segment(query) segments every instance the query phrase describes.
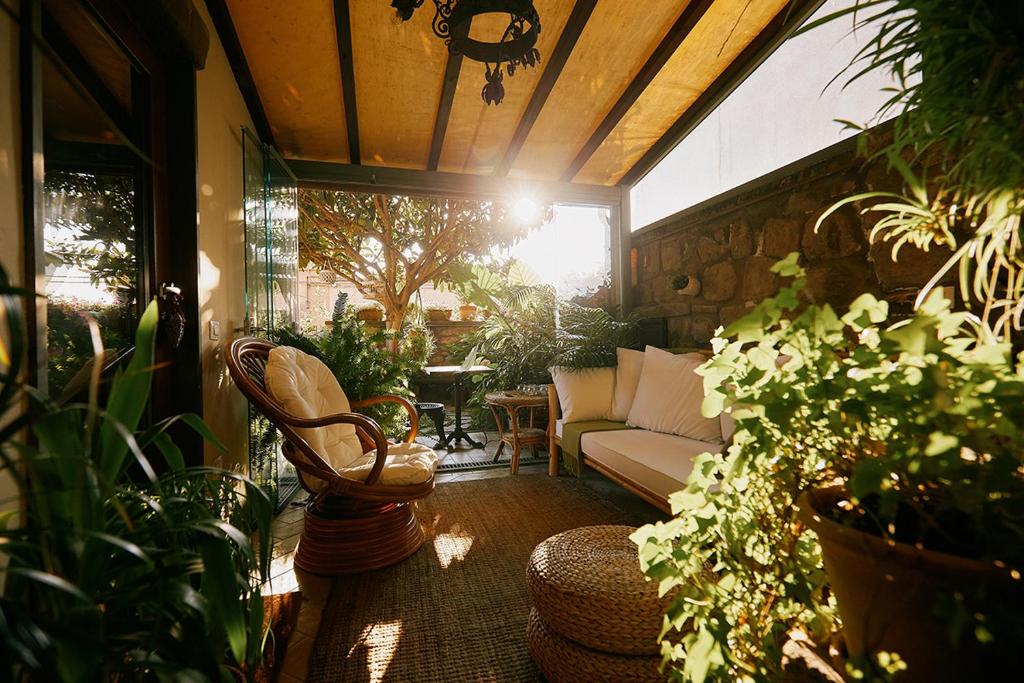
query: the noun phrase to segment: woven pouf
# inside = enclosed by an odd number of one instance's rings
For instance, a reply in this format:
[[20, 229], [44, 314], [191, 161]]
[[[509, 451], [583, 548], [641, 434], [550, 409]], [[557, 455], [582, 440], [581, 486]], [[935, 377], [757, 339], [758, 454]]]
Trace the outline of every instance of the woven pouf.
[[659, 673], [660, 656], [616, 655], [587, 648], [563, 637], [553, 631], [539, 615], [536, 609], [531, 609], [527, 630], [527, 641], [533, 657], [544, 676], [551, 683], [578, 683], [584, 681], [588, 683], [654, 683], [664, 681], [666, 677]]
[[656, 672], [660, 649], [657, 638], [671, 597], [659, 599], [657, 583], [645, 580], [639, 566], [637, 546], [628, 539], [635, 528], [627, 526], [591, 526], [574, 529], [549, 538], [538, 545], [530, 558], [527, 580], [533, 606], [548, 631], [584, 648], [583, 652], [595, 650], [615, 655], [630, 655], [654, 662]]

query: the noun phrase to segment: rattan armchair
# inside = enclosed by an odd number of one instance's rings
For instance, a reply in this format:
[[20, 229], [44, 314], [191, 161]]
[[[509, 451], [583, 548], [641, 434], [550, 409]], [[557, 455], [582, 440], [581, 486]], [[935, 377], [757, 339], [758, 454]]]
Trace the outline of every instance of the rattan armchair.
[[[359, 572], [388, 566], [411, 556], [423, 543], [423, 533], [414, 513], [412, 502], [428, 495], [434, 488], [433, 474], [425, 482], [409, 485], [388, 485], [379, 482], [386, 463], [389, 442], [375, 421], [360, 413], [346, 412], [308, 419], [286, 413], [268, 393], [264, 379], [268, 357], [275, 344], [265, 340], [245, 336], [227, 344], [226, 356], [229, 373], [242, 393], [284, 436], [283, 455], [295, 466], [302, 487], [311, 494], [305, 510], [303, 533], [295, 555], [295, 566], [311, 573], [331, 575]], [[294, 430], [322, 427], [342, 423], [353, 424], [365, 452], [376, 451], [376, 459], [364, 482], [343, 477]], [[401, 404], [409, 414], [411, 428], [404, 439], [410, 444], [417, 433], [418, 419], [415, 407], [406, 399], [396, 396], [380, 396], [350, 403], [353, 409], [385, 402]]]

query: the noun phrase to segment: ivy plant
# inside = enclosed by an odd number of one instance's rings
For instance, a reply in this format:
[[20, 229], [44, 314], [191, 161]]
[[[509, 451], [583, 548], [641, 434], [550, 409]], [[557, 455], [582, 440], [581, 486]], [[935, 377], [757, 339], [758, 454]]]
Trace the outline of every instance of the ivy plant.
[[[805, 275], [794, 253], [774, 266], [774, 271], [792, 281], [714, 338], [715, 355], [698, 371], [704, 376], [706, 417], [729, 411], [738, 427], [725, 453], [699, 455], [685, 489], [671, 496], [673, 520], [643, 527], [634, 536], [645, 573], [659, 582], [662, 592], [678, 591], [665, 618], [661, 651], [675, 681], [772, 681], [786, 676], [786, 645], [798, 642], [823, 652], [840, 625], [824, 572], [818, 538], [798, 520], [797, 501], [806, 490], [832, 485], [844, 486], [848, 501], [846, 523], [887, 539], [1019, 567], [1024, 565], [1024, 531], [1019, 523], [1024, 511], [1024, 375], [1011, 358], [1009, 343], [979, 339], [968, 314], [951, 312], [949, 302], [935, 291], [908, 320], [890, 321], [887, 303], [865, 293], [843, 313], [804, 301]], [[953, 597], [952, 638], [1020, 640], [1022, 620], [965, 595]]]

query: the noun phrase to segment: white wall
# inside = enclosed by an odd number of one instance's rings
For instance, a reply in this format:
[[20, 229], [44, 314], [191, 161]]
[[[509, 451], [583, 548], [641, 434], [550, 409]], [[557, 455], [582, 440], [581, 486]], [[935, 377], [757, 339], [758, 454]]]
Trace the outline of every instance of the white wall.
[[[733, 188], [833, 144], [850, 135], [835, 119], [851, 120], [859, 124], [867, 124], [888, 95], [880, 90], [892, 84], [890, 79], [879, 73], [872, 73], [844, 88], [846, 77], [829, 85], [830, 80], [846, 66], [871, 37], [869, 30], [852, 33], [852, 18], [841, 19], [787, 41], [771, 56], [631, 191], [631, 225], [634, 230]], [[828, 0], [811, 19], [815, 19], [850, 5], [852, 0]]]
[[[243, 180], [241, 126], [253, 126], [204, 2], [194, 3], [202, 14], [211, 37], [211, 44], [205, 68], [197, 74], [200, 289], [204, 418], [227, 448], [227, 454], [207, 446], [205, 462], [247, 473], [247, 403], [230, 380], [223, 359], [222, 347], [242, 325], [245, 313], [244, 276]], [[210, 340], [210, 321], [220, 322], [220, 341]]]

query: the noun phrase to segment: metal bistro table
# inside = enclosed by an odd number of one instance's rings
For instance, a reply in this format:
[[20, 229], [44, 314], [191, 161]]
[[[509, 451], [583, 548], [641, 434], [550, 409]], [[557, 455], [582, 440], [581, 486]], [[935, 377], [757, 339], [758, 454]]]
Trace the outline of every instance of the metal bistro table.
[[473, 448], [483, 448], [485, 444], [475, 441], [462, 427], [462, 392], [465, 379], [473, 374], [481, 374], [492, 371], [489, 367], [482, 365], [474, 365], [467, 368], [457, 365], [447, 365], [443, 366], [428, 366], [423, 369], [424, 373], [433, 379], [451, 383], [454, 391], [454, 429], [445, 436], [443, 447], [447, 449], [458, 446], [459, 441], [464, 441]]

